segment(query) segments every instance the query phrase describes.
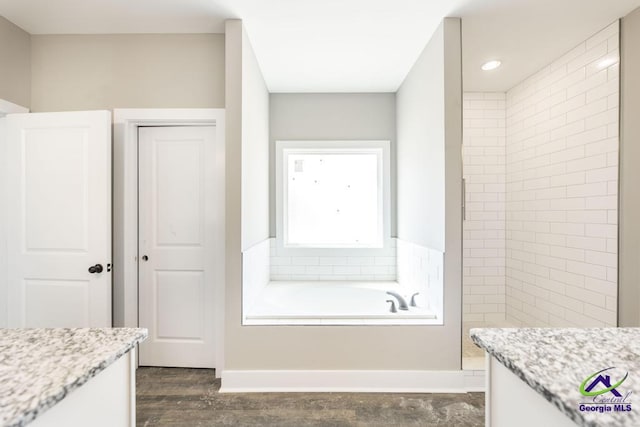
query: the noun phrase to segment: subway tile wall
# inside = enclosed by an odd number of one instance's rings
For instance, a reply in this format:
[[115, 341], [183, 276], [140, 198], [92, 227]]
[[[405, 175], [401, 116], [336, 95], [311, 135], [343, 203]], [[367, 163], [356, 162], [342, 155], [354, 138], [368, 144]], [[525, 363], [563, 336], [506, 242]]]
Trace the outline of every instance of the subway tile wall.
[[403, 286], [412, 291], [419, 291], [420, 293], [416, 299], [418, 306], [427, 306], [435, 313], [438, 319], [443, 319], [443, 281], [444, 253], [436, 250], [407, 241], [401, 239], [397, 239], [398, 282]]
[[396, 239], [391, 239], [390, 247], [379, 251], [377, 256], [291, 256], [292, 250], [278, 250], [275, 238], [270, 239], [271, 253], [270, 261], [271, 269], [271, 281], [332, 281], [336, 280], [361, 281], [373, 280], [378, 281], [395, 281], [397, 277], [396, 270]]
[[619, 25], [615, 22], [506, 93], [506, 319], [518, 325], [537, 326], [615, 326], [617, 301], [617, 203], [618, 173]]
[[262, 291], [265, 286], [269, 283], [270, 277], [270, 238], [265, 240], [242, 252], [242, 264], [243, 290], [242, 294], [244, 311], [251, 307]]
[[505, 93], [477, 93], [464, 93], [463, 102], [463, 165], [463, 173], [466, 183], [466, 218], [463, 224], [463, 322], [484, 322], [488, 324], [505, 321], [505, 141], [506, 137], [505, 120]]

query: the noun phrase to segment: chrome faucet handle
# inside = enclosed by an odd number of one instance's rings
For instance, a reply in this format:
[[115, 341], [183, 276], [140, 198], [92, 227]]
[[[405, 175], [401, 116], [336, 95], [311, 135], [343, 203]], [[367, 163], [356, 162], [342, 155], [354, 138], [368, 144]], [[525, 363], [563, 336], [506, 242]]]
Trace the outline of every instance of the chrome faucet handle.
[[415, 300], [415, 297], [421, 293], [417, 292], [415, 292], [411, 297], [410, 305], [413, 307], [417, 307], [417, 304]]
[[396, 305], [394, 300], [387, 300], [385, 301], [391, 303], [390, 312], [395, 313], [397, 312]]

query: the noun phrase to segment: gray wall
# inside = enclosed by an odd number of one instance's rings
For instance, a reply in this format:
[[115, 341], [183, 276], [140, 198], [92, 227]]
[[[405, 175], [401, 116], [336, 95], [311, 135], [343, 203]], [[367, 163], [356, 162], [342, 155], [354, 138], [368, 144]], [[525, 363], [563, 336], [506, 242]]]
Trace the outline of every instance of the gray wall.
[[[241, 230], [242, 148], [242, 103], [262, 100], [265, 94], [245, 80], [257, 72], [242, 53], [249, 42], [243, 34], [241, 21], [227, 21], [226, 36], [227, 105], [226, 220], [227, 225], [226, 278], [225, 370], [294, 370], [298, 369], [327, 370], [444, 370], [459, 369], [461, 361], [460, 311], [461, 307], [459, 290], [446, 289], [445, 327], [419, 326], [337, 326], [333, 327], [307, 326], [241, 326]], [[450, 94], [460, 102], [461, 90], [459, 20], [447, 21], [439, 31], [445, 35], [443, 44], [442, 34], [431, 42], [441, 46], [424, 60], [430, 61], [432, 67], [447, 67], [447, 74], [451, 74], [459, 87]], [[436, 102], [444, 109], [444, 97]], [[461, 105], [458, 105], [459, 117], [461, 121]], [[260, 121], [268, 116], [265, 110], [263, 119], [253, 118]], [[448, 90], [452, 83], [445, 81]], [[456, 125], [461, 132], [461, 122]], [[458, 157], [461, 150], [458, 143]]]
[[224, 34], [136, 34], [129, 35], [32, 35], [31, 60], [32, 77], [31, 84], [31, 109], [36, 112], [124, 108], [191, 108], [224, 107]]
[[445, 114], [444, 103], [445, 99], [444, 36], [444, 28], [440, 26], [420, 56], [398, 91], [397, 100], [398, 170], [398, 237], [422, 246], [444, 252], [445, 248], [445, 166], [444, 162], [445, 152]]
[[0, 98], [25, 107], [30, 107], [30, 80], [31, 74], [30, 35], [26, 32], [1, 16], [0, 17]]
[[621, 73], [620, 154], [619, 239], [619, 271], [618, 322], [620, 327], [640, 326], [640, 222], [640, 192], [637, 187], [640, 181], [640, 125], [638, 118], [640, 114], [640, 7], [622, 19], [621, 26]]
[[461, 351], [462, 229], [461, 206], [462, 194], [461, 190], [462, 168], [461, 150], [462, 144], [462, 87], [460, 25], [460, 19], [446, 18], [436, 31], [398, 91], [397, 97], [398, 215], [398, 238], [426, 247], [444, 252], [444, 326], [428, 328], [423, 339], [436, 344], [447, 368], [452, 369], [459, 367]]
[[270, 94], [270, 168], [270, 236], [276, 237], [275, 213], [275, 140], [391, 140], [391, 236], [396, 237], [396, 210], [395, 177], [396, 171], [395, 148], [396, 129], [395, 120], [395, 93], [356, 93], [310, 94]]
[[258, 63], [246, 33], [243, 31], [242, 38], [242, 167], [242, 250], [247, 250], [252, 246], [269, 238], [269, 94]]

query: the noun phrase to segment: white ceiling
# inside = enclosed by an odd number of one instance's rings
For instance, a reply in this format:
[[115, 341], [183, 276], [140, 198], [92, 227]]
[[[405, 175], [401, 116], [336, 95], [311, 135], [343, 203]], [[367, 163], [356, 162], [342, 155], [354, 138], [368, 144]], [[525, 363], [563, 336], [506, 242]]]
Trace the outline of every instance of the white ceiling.
[[[0, 14], [32, 34], [175, 33], [224, 33], [224, 19], [242, 18], [271, 92], [392, 92], [396, 90], [443, 17], [456, 16], [463, 18], [463, 61], [465, 90], [507, 90], [592, 34], [640, 5], [639, 0], [178, 0], [0, 0]], [[491, 72], [480, 71], [480, 64], [492, 58], [502, 59], [503, 66]]]
[[[640, 0], [475, 0], [465, 5], [463, 12], [463, 67], [465, 91], [506, 91], [620, 17], [624, 16], [640, 5]], [[502, 67], [492, 71], [481, 71], [480, 66], [485, 62], [493, 58], [502, 60]]]

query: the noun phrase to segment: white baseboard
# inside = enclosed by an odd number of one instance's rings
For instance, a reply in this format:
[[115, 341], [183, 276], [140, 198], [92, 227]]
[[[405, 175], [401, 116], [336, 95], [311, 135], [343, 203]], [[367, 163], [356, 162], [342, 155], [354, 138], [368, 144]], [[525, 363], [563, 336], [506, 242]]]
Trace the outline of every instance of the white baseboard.
[[468, 391], [466, 387], [464, 371], [423, 371], [391, 370], [382, 371], [376, 370], [226, 370], [222, 372], [222, 380], [221, 393], [280, 392], [343, 392], [416, 393], [464, 393]]
[[484, 392], [486, 388], [485, 377], [485, 370], [464, 370], [465, 379], [464, 377], [465, 388], [467, 392]]

